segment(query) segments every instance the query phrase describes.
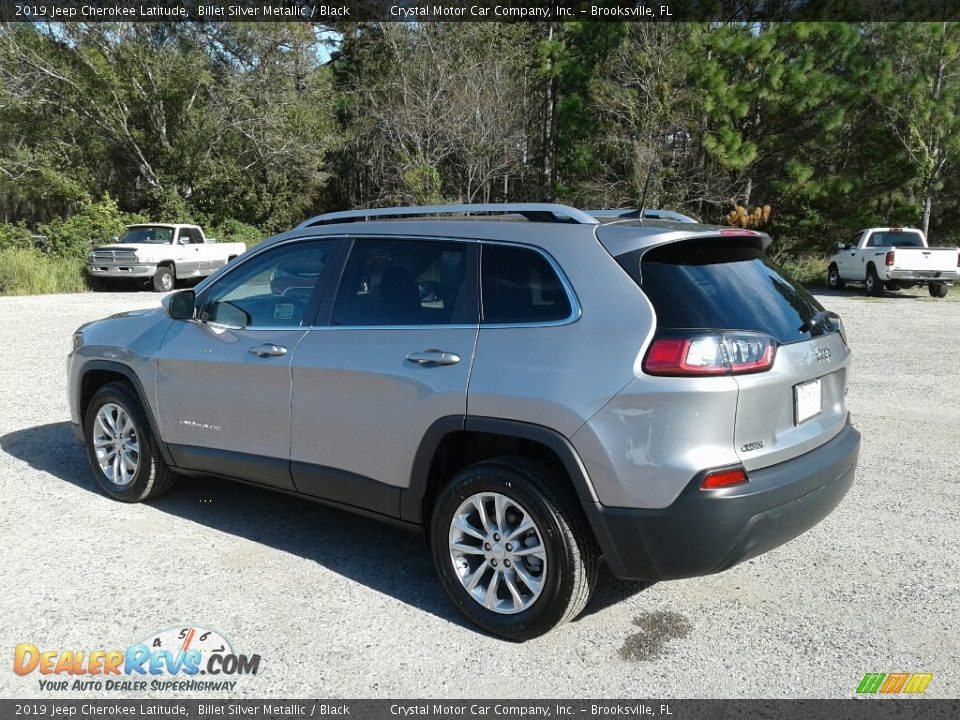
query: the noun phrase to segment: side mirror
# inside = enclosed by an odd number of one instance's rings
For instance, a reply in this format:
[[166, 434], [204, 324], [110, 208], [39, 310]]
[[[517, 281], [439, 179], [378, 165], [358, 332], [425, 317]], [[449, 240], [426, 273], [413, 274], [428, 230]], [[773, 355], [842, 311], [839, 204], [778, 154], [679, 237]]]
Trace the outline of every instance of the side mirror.
[[168, 296], [163, 300], [163, 304], [167, 313], [172, 319], [179, 320], [189, 320], [194, 318], [195, 312], [195, 292], [192, 290], [182, 290]]
[[118, 235], [114, 235], [113, 237], [112, 235], [112, 243], [118, 243], [120, 239]]
[[836, 246], [838, 250], [845, 250], [846, 248], [846, 244], [842, 242], [838, 242]]

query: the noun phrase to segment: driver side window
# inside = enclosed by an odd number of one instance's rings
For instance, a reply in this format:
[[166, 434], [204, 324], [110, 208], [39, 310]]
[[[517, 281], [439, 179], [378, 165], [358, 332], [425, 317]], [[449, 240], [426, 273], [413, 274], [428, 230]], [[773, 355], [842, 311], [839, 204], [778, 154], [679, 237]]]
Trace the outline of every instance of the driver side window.
[[239, 327], [262, 328], [288, 327], [310, 324], [313, 318], [308, 316], [312, 298], [323, 290], [328, 264], [332, 257], [337, 240], [313, 240], [279, 247], [256, 256], [226, 275], [208, 290], [200, 315], [202, 321]]

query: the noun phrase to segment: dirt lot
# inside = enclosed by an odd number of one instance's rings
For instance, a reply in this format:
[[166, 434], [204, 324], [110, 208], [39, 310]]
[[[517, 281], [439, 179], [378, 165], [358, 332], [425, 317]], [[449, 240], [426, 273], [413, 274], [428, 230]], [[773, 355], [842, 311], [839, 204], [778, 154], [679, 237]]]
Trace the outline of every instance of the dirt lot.
[[[836, 512], [809, 533], [781, 548], [717, 576], [648, 586], [607, 579], [582, 618], [537, 641], [516, 645], [481, 635], [463, 622], [441, 591], [421, 537], [267, 491], [211, 480], [184, 481], [173, 494], [149, 505], [126, 506], [96, 492], [81, 446], [70, 432], [63, 363], [74, 327], [119, 310], [155, 306], [159, 297], [148, 292], [0, 298], [0, 532], [3, 543], [0, 584], [0, 697], [43, 697], [36, 674], [19, 678], [8, 664], [18, 643], [33, 643], [44, 649], [120, 649], [168, 628], [194, 626], [220, 630], [239, 652], [263, 658], [257, 676], [236, 677], [236, 690], [211, 696], [476, 697], [850, 697], [865, 672], [933, 672], [927, 696], [960, 696], [960, 633], [955, 615], [960, 581], [960, 307], [957, 287], [948, 301], [931, 301], [923, 290], [866, 300], [859, 291], [819, 296], [824, 305], [843, 314], [855, 358], [848, 403], [864, 440], [856, 485]], [[140, 697], [143, 692], [59, 692], [58, 697]]]

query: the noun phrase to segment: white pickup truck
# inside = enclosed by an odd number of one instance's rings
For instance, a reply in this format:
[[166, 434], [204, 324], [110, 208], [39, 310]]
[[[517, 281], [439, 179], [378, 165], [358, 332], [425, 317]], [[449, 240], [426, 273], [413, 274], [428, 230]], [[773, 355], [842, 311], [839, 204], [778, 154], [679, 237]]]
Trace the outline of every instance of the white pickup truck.
[[916, 285], [926, 285], [931, 296], [938, 298], [945, 297], [952, 282], [960, 276], [960, 251], [956, 248], [930, 248], [923, 233], [920, 229], [880, 227], [861, 230], [848, 243], [837, 243], [837, 252], [829, 258], [828, 283], [831, 288], [840, 289], [848, 282], [863, 283], [867, 295], [880, 295], [884, 289], [891, 290], [907, 289]]
[[95, 289], [102, 289], [105, 282], [120, 279], [139, 279], [151, 282], [154, 290], [163, 292], [172, 290], [177, 278], [196, 278], [205, 277], [245, 251], [247, 247], [242, 243], [217, 243], [206, 238], [201, 228], [195, 225], [150, 223], [127, 226], [123, 235], [112, 244], [95, 247], [87, 256], [87, 271]]

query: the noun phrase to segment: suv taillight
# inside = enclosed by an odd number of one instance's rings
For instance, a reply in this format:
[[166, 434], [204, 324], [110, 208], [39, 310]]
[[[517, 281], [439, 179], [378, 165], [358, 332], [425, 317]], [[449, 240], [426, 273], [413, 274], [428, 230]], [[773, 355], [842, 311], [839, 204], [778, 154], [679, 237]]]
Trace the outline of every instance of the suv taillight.
[[894, 259], [895, 251], [887, 251], [885, 259], [885, 265], [890, 266], [894, 265]]
[[715, 334], [694, 334], [686, 336], [673, 335], [655, 338], [644, 359], [643, 368], [646, 373], [653, 375], [676, 376], [709, 376], [752, 373], [765, 371], [772, 367], [776, 352], [776, 343], [768, 336], [756, 333], [719, 333]]

